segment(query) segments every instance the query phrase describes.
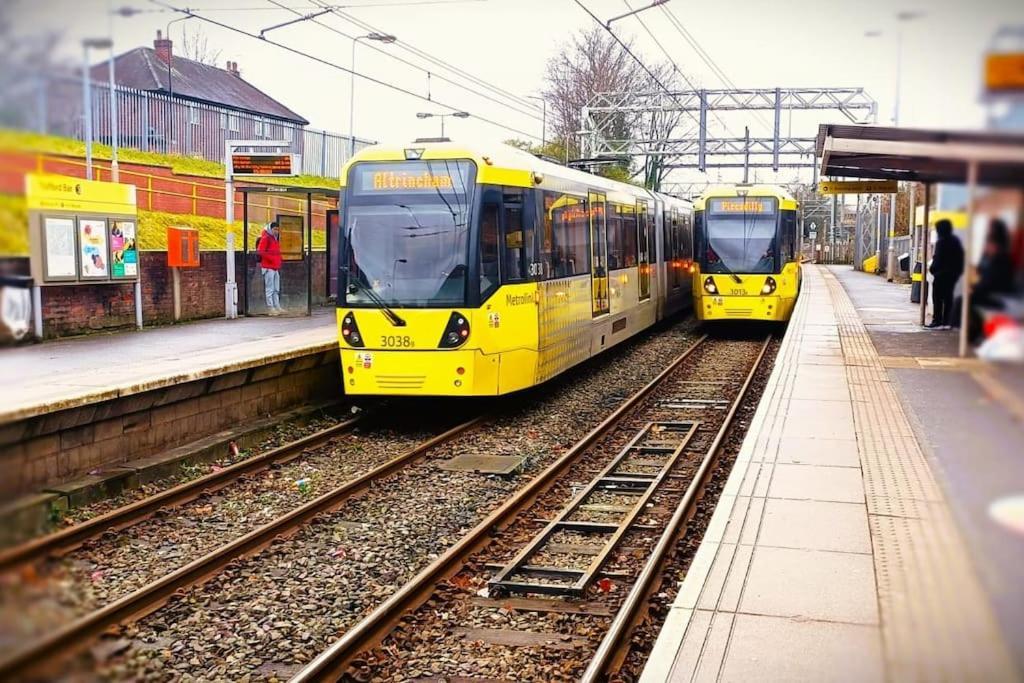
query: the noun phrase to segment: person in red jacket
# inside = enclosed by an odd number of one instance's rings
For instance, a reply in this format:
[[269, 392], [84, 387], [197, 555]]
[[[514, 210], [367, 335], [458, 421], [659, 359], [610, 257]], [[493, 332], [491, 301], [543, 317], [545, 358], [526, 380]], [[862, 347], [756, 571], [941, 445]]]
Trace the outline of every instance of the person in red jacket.
[[266, 303], [269, 315], [274, 316], [280, 315], [284, 312], [280, 304], [280, 270], [282, 262], [279, 225], [276, 221], [270, 223], [260, 237], [257, 247], [258, 260], [260, 264], [265, 286]]

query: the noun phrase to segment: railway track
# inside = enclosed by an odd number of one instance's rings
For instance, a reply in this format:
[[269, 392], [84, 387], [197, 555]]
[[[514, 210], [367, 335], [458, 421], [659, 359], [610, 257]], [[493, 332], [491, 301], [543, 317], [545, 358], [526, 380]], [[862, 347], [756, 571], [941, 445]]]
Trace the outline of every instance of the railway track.
[[517, 680], [602, 680], [624, 661], [633, 627], [643, 614], [666, 557], [683, 532], [715, 468], [716, 458], [772, 341], [730, 342], [703, 337], [569, 450], [358, 623], [296, 675], [292, 681], [332, 680], [345, 677], [357, 680], [454, 679]]
[[[221, 545], [193, 560], [96, 609], [90, 611], [0, 656], [0, 681], [48, 670], [82, 648], [109, 628], [134, 620], [159, 608], [170, 597], [209, 579], [231, 563], [259, 551], [277, 539], [289, 535], [321, 514], [337, 507], [376, 481], [389, 475], [441, 443], [477, 424], [482, 418], [476, 417], [461, 422], [333, 488], [328, 491]], [[68, 553], [85, 544], [116, 540], [118, 532], [218, 491], [245, 478], [295, 460], [311, 450], [327, 445], [340, 436], [351, 433], [367, 419], [357, 417], [338, 424], [97, 517], [81, 524], [5, 551], [0, 557], [0, 571], [12, 572], [48, 558]]]

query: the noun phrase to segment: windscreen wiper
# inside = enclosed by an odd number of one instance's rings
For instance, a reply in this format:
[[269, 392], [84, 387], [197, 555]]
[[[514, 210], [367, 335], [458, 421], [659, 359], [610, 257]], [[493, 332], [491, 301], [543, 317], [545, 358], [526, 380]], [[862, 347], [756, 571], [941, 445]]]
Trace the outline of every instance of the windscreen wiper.
[[[392, 309], [387, 304], [372, 288], [366, 286], [353, 279], [348, 284], [348, 289], [349, 293], [354, 293], [357, 291], [362, 290], [372, 302], [380, 309], [382, 313], [394, 327], [403, 327], [407, 325], [406, 321], [402, 318]], [[347, 275], [351, 271], [347, 268], [342, 269]]]
[[[719, 257], [718, 263], [734, 281], [738, 284], [742, 284], [742, 279], [733, 271], [728, 267], [723, 259]], [[714, 250], [713, 244], [710, 249]]]

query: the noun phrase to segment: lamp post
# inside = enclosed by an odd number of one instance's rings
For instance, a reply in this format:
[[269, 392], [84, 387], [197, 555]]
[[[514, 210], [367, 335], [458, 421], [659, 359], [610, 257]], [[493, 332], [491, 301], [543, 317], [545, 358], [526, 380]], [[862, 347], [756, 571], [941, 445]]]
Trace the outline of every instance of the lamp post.
[[350, 149], [349, 157], [353, 156], [355, 152], [354, 125], [354, 106], [355, 84], [355, 66], [356, 48], [360, 40], [371, 40], [387, 44], [396, 43], [397, 37], [391, 34], [383, 34], [374, 32], [355, 38], [352, 43], [352, 51], [350, 65], [351, 69], [350, 80], [350, 108], [349, 127]]
[[527, 95], [526, 98], [542, 101], [542, 143], [541, 147], [542, 151], [546, 144], [546, 99], [540, 96]]
[[[892, 122], [894, 127], [899, 127], [902, 73], [903, 35], [902, 24], [924, 16], [924, 12], [907, 10], [901, 10], [896, 13], [895, 17], [898, 24], [896, 32], [896, 62], [895, 85]], [[896, 262], [895, 246], [894, 242], [896, 223], [896, 210], [898, 194], [893, 194], [890, 210], [889, 221], [889, 236], [886, 263], [886, 278], [891, 281], [895, 278]], [[885, 33], [880, 30], [869, 30], [864, 35], [869, 38], [883, 37]], [[882, 253], [878, 253], [879, 259]]]
[[470, 113], [463, 111], [457, 111], [459, 112], [443, 113], [438, 113], [420, 112], [416, 114], [417, 119], [440, 118], [441, 120], [441, 138], [445, 137], [445, 118], [452, 117], [464, 119], [470, 117]]
[[86, 180], [93, 180], [92, 153], [92, 143], [93, 133], [90, 68], [90, 60], [89, 53], [90, 49], [104, 49], [112, 47], [112, 41], [108, 37], [82, 40], [83, 52], [82, 77], [83, 97], [84, 134], [86, 150]]

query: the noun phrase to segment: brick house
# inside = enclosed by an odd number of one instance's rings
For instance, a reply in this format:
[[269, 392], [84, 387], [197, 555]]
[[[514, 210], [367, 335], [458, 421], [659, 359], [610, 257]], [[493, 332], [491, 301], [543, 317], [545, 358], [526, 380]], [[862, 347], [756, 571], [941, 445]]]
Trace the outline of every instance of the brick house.
[[[282, 139], [292, 143], [292, 150], [302, 153], [303, 131], [309, 121], [243, 78], [237, 62], [228, 61], [224, 69], [173, 54], [173, 42], [158, 31], [153, 46], [135, 48], [114, 58], [116, 86], [138, 92], [138, 98], [131, 98], [122, 93], [119, 99], [119, 136], [122, 145], [139, 149], [215, 158], [222, 157], [225, 139]], [[90, 74], [96, 84], [109, 83], [109, 60], [91, 67]], [[100, 115], [94, 125], [97, 139], [109, 141], [109, 116]]]

